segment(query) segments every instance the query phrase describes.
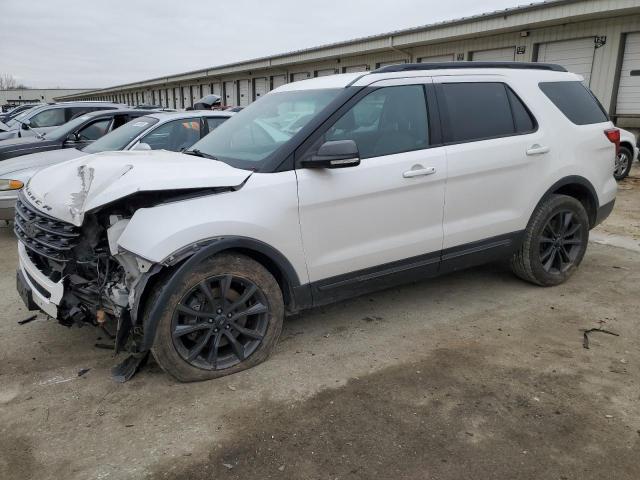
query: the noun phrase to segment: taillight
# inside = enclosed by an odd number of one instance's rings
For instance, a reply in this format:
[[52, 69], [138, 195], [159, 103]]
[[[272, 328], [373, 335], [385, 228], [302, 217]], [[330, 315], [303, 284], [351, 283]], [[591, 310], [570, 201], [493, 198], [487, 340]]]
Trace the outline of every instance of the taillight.
[[614, 143], [617, 153], [620, 147], [620, 130], [616, 128], [611, 128], [613, 129], [608, 129], [604, 131], [605, 135], [608, 139], [610, 142]]

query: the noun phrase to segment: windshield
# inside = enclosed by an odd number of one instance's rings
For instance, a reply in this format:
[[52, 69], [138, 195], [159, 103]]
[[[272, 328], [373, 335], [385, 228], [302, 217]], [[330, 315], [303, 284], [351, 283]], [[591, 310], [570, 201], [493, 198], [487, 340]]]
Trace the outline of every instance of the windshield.
[[65, 138], [77, 128], [91, 118], [91, 116], [83, 115], [60, 126], [52, 130], [46, 134], [47, 139], [60, 139]]
[[158, 119], [151, 117], [143, 116], [130, 121], [122, 126], [116, 129], [82, 149], [85, 153], [97, 153], [107, 151], [118, 151], [122, 150], [135, 138], [150, 127], [158, 122]]
[[34, 109], [30, 109], [23, 112], [6, 122], [6, 125], [10, 127], [14, 127], [19, 125], [20, 123], [28, 118], [29, 114], [35, 111], [35, 107]]
[[322, 90], [304, 90], [269, 94], [235, 115], [197, 143], [190, 150], [197, 151], [239, 168], [256, 169], [270, 155], [302, 129], [313, 117], [321, 111], [337, 96], [341, 89], [324, 89]]

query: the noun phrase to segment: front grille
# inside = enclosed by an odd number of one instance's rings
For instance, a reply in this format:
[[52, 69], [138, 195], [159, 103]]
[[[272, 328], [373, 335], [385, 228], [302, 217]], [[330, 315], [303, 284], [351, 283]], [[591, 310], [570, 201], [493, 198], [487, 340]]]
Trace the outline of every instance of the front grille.
[[71, 258], [70, 251], [79, 243], [80, 229], [73, 225], [51, 217], [37, 210], [32, 206], [20, 194], [16, 206], [15, 225], [14, 230], [16, 235], [31, 253], [47, 259], [62, 263], [68, 262]]

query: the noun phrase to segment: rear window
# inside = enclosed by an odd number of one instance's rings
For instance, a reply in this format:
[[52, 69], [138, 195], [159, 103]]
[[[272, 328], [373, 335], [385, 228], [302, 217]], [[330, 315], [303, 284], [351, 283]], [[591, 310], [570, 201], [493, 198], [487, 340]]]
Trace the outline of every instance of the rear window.
[[543, 82], [539, 84], [541, 90], [571, 122], [577, 125], [585, 125], [606, 122], [609, 120], [607, 114], [593, 94], [580, 81], [573, 81], [569, 82]]
[[466, 82], [464, 83], [441, 83], [441, 94], [439, 99], [444, 107], [446, 127], [445, 132], [445, 142], [452, 143], [474, 141], [528, 133], [536, 129], [536, 122], [526, 107], [513, 91], [506, 84], [495, 82]]

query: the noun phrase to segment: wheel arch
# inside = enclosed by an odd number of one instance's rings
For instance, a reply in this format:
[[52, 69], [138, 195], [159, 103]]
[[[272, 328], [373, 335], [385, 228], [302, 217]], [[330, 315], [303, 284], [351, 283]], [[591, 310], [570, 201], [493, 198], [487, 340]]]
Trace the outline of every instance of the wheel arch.
[[[306, 287], [301, 285], [299, 277], [293, 266], [283, 254], [273, 247], [261, 241], [245, 237], [221, 237], [190, 245], [173, 254], [162, 262], [163, 268], [148, 282], [135, 307], [137, 323], [141, 322], [140, 314], [144, 308], [149, 308], [150, 312], [144, 320], [142, 339], [139, 346], [140, 351], [145, 351], [150, 349], [154, 341], [157, 327], [157, 318], [165, 306], [175, 283], [194, 266], [208, 258], [223, 253], [237, 252], [254, 260], [263, 266], [273, 275], [281, 289], [286, 308], [295, 311], [300, 297], [300, 291]], [[151, 293], [157, 288], [161, 289], [156, 297]], [[148, 301], [152, 298], [153, 302]]]
[[590, 227], [593, 228], [596, 224], [599, 206], [599, 201], [597, 193], [595, 189], [589, 180], [581, 176], [567, 176], [559, 180], [552, 185], [541, 198], [535, 208], [532, 214], [532, 216], [544, 201], [554, 194], [563, 194], [574, 198], [582, 204], [586, 211], [589, 219]]

